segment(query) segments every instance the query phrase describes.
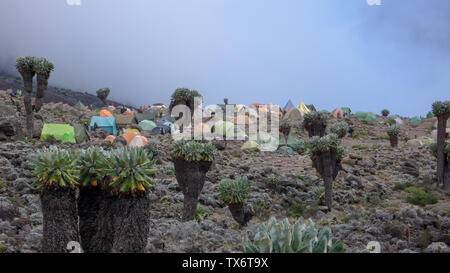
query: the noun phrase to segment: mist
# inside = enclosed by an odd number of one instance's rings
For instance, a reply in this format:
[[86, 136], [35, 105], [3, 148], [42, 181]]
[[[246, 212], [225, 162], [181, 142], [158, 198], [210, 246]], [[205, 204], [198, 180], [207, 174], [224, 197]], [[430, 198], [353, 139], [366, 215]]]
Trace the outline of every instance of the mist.
[[371, 111], [377, 113], [386, 107], [391, 113], [405, 116], [426, 115], [435, 100], [448, 100], [450, 92], [450, 0], [382, 0], [382, 6], [369, 6], [365, 0], [112, 0], [81, 0], [81, 6], [69, 6], [65, 0], [1, 0], [0, 6], [0, 70], [15, 74], [15, 60], [18, 56], [29, 55], [46, 57], [56, 65], [49, 84], [95, 94], [95, 90], [104, 87], [111, 88], [110, 99], [137, 106], [146, 104], [161, 103], [169, 104], [172, 92], [179, 87], [195, 89], [204, 95], [204, 105], [223, 102], [225, 97], [232, 103], [246, 104], [271, 102], [283, 106], [291, 98], [296, 105], [301, 101], [330, 111], [337, 107], [348, 106], [354, 111]]

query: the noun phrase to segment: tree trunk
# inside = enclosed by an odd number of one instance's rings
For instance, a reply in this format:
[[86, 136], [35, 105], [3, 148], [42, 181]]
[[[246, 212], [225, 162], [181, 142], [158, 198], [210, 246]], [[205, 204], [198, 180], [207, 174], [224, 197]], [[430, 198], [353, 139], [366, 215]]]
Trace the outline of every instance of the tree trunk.
[[75, 190], [63, 188], [57, 188], [55, 189], [45, 189], [40, 196], [43, 215], [43, 229], [42, 252], [47, 253], [66, 253], [68, 243], [72, 241], [79, 242], [78, 226], [77, 203], [76, 204]]
[[48, 81], [49, 75], [47, 74], [37, 74], [37, 97], [36, 101], [35, 110], [38, 113], [41, 108], [43, 104], [43, 98], [44, 100], [46, 90], [48, 85]]
[[79, 224], [79, 228], [81, 243], [82, 248], [85, 253], [98, 253], [103, 251], [103, 243], [101, 239], [101, 235], [102, 227], [99, 220], [101, 203], [103, 199], [103, 193], [99, 187], [86, 187], [81, 189], [78, 201]]
[[449, 191], [450, 189], [450, 162], [449, 157], [446, 157], [446, 161], [444, 171], [444, 190]]
[[398, 136], [390, 136], [390, 139], [391, 147], [395, 147], [394, 148], [398, 146]]
[[253, 217], [254, 213], [252, 209], [244, 204], [245, 203], [233, 203], [228, 205], [230, 211], [233, 217], [239, 224], [240, 228], [245, 227], [252, 217]]
[[102, 199], [100, 203], [99, 213], [97, 218], [99, 230], [98, 234], [92, 238], [93, 252], [100, 253], [110, 253], [113, 247], [115, 232], [114, 220], [116, 215], [114, 210], [113, 210], [117, 197], [115, 196], [108, 190], [102, 189]]
[[134, 196], [128, 195], [115, 197], [112, 209], [114, 217], [113, 221], [114, 229], [114, 239], [111, 252], [114, 253], [144, 253], [147, 243], [150, 225], [150, 202], [147, 194], [139, 196]]
[[310, 138], [314, 136], [316, 136], [323, 137], [325, 134], [326, 125], [325, 127], [320, 120], [314, 120], [306, 128], [308, 132]]
[[337, 150], [332, 150], [330, 151], [325, 151], [315, 155], [313, 162], [313, 166], [319, 173], [324, 181], [326, 206], [331, 210], [332, 206], [332, 183], [336, 177], [340, 169], [340, 163], [336, 160], [337, 154]]
[[33, 78], [35, 74], [34, 72], [30, 72], [24, 71], [26, 72], [20, 72], [22, 76], [24, 83], [24, 103], [26, 114], [26, 123], [27, 135], [27, 139], [30, 140], [33, 138], [33, 114], [31, 98], [32, 90]]
[[438, 121], [437, 132], [437, 172], [438, 184], [442, 185], [444, 188], [449, 189], [450, 185], [448, 185], [449, 181], [446, 182], [444, 178], [444, 171], [446, 155], [445, 154], [445, 141], [446, 127], [447, 119], [449, 118], [449, 114], [445, 114], [437, 116]]
[[209, 170], [211, 166], [212, 162], [188, 162], [183, 159], [174, 159], [174, 165], [176, 172], [176, 177], [179, 185], [183, 193], [184, 197], [183, 221], [190, 221], [194, 219], [196, 211], [198, 200], [206, 179], [206, 174]]

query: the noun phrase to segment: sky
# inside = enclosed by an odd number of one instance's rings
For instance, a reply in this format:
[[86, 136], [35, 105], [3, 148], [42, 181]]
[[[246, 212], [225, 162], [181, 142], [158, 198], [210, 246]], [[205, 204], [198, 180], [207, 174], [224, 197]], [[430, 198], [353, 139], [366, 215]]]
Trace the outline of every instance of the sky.
[[56, 65], [49, 84], [94, 94], [98, 88], [111, 87], [110, 98], [137, 106], [155, 103], [169, 104], [171, 92], [180, 87], [198, 90], [204, 96], [204, 105], [222, 103], [224, 98], [235, 104], [272, 103], [284, 106], [290, 98], [296, 105], [301, 101], [329, 111], [342, 106], [348, 106], [354, 111], [369, 111], [377, 113], [386, 108], [394, 114], [405, 116], [426, 115], [435, 100], [450, 100], [450, 0], [380, 0], [381, 5], [369, 5], [367, 0], [80, 0], [80, 5], [68, 5], [78, 0], [0, 0], [0, 71], [15, 72], [15, 60], [18, 56], [29, 55], [45, 57]]

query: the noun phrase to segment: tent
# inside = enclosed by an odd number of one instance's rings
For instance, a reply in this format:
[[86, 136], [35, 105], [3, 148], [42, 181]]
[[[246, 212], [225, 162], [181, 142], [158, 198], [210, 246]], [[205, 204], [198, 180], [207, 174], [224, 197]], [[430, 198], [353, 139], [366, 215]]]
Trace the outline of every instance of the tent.
[[431, 118], [435, 118], [436, 117], [432, 111], [430, 111], [429, 113], [428, 111], [426, 118], [427, 116], [427, 119]]
[[112, 144], [115, 140], [116, 136], [110, 135], [106, 137], [105, 140], [106, 141], [108, 141]]
[[298, 108], [294, 108], [287, 112], [283, 119], [288, 119], [292, 121], [301, 121], [303, 117], [303, 115], [299, 109]]
[[169, 115], [165, 116], [164, 115], [163, 120], [164, 120], [168, 121], [172, 123], [175, 123], [176, 119], [175, 121], [175, 118]]
[[117, 129], [116, 122], [114, 117], [107, 117], [93, 116], [90, 123], [90, 130], [93, 131], [94, 129], [94, 124], [97, 124], [100, 128], [104, 130], [109, 131], [109, 133], [113, 135], [117, 135]]
[[139, 125], [144, 131], [150, 131], [154, 129], [156, 127], [157, 127], [156, 123], [150, 120], [144, 120], [140, 122]]
[[147, 143], [147, 138], [143, 137], [145, 136], [137, 135], [131, 141], [128, 146], [131, 147], [144, 147]]
[[161, 128], [163, 129], [166, 134], [168, 131], [168, 126], [158, 126], [156, 127], [152, 130], [150, 134], [153, 135], [160, 135], [161, 133]]
[[100, 111], [99, 114], [100, 117], [113, 117], [113, 115], [108, 110], [104, 109]]
[[159, 126], [164, 126], [171, 127], [172, 131], [174, 128], [174, 124], [171, 122], [167, 120], [163, 120], [159, 122], [158, 125]]
[[308, 105], [305, 106], [311, 111], [317, 111], [314, 105], [312, 104]]
[[127, 141], [127, 145], [129, 145], [134, 138], [139, 135], [139, 133], [133, 132], [129, 132], [122, 134], [122, 137]]
[[76, 124], [72, 127], [74, 127], [75, 137], [76, 142], [80, 144], [81, 143], [88, 142], [90, 139], [90, 137], [89, 133], [86, 128], [83, 124]]
[[394, 119], [394, 120], [398, 118], [402, 118], [398, 115], [390, 115], [386, 118], [389, 119]]
[[358, 112], [354, 115], [359, 119], [361, 119], [367, 121], [378, 121], [378, 119], [375, 114], [368, 112], [370, 113], [366, 112]]
[[231, 132], [229, 133], [232, 134], [234, 130], [234, 126], [235, 127], [233, 123], [226, 121], [218, 121], [213, 125], [212, 130], [212, 132], [219, 135], [223, 136], [227, 134], [227, 132]]
[[75, 132], [74, 127], [71, 126], [66, 124], [44, 124], [41, 134], [41, 140], [46, 140], [47, 138], [51, 136], [55, 138], [56, 140], [60, 140], [63, 143], [69, 142], [72, 143], [76, 143], [75, 136]]
[[265, 132], [259, 132], [257, 136], [256, 142], [260, 145], [261, 149], [267, 151], [274, 151], [278, 148], [279, 144], [279, 139], [277, 138], [272, 137], [271, 135]]
[[402, 119], [398, 118], [394, 119], [394, 120], [396, 124], [396, 125], [400, 126], [404, 125], [404, 123]]
[[74, 106], [75, 108], [83, 110], [87, 108], [86, 107], [81, 101], [78, 101]]
[[253, 141], [248, 141], [246, 142], [242, 145], [240, 149], [243, 150], [248, 149], [252, 149], [259, 148], [260, 146], [257, 142]]
[[248, 117], [250, 116], [244, 115], [239, 115], [234, 118], [234, 124], [253, 124], [252, 120]]
[[151, 121], [155, 122], [156, 120], [156, 113], [152, 112], [146, 112], [142, 113], [137, 113], [135, 114], [137, 122], [139, 122], [139, 123], [145, 120]]
[[290, 111], [291, 109], [295, 108], [295, 107], [291, 100], [289, 98], [289, 100], [283, 109], [283, 112], [286, 113]]
[[116, 122], [117, 128], [122, 129], [120, 128], [125, 128], [129, 125], [133, 124], [137, 124], [136, 119], [134, 116], [130, 115], [126, 115], [120, 114], [122, 115], [115, 115]]
[[300, 104], [296, 107], [304, 114], [306, 114], [312, 111], [302, 102], [300, 102]]
[[343, 108], [338, 108], [334, 110], [333, 110], [332, 114], [331, 112], [332, 116], [334, 116], [335, 118], [339, 118], [337, 117], [341, 118], [343, 117], [345, 112], [341, 109]]
[[127, 128], [126, 130], [125, 128], [125, 132], [128, 133], [135, 133], [140, 134], [140, 131], [136, 129]]
[[346, 116], [350, 116], [351, 112], [351, 109], [348, 107], [342, 107], [339, 109], [343, 109], [342, 110], [345, 114]]
[[420, 117], [416, 116], [417, 117], [414, 117], [410, 119], [410, 123], [413, 125], [417, 125], [422, 123], [422, 119]]

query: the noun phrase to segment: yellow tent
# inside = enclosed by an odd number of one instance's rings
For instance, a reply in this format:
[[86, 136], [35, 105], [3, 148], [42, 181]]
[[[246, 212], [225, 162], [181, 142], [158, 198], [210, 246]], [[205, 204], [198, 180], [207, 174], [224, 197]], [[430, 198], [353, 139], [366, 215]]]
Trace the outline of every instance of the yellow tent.
[[296, 107], [304, 114], [308, 114], [307, 113], [311, 112], [306, 106], [303, 102], [299, 102], [301, 103]]
[[246, 141], [248, 142], [244, 143], [240, 149], [242, 150], [246, 149], [259, 148], [259, 144], [257, 142], [253, 141]]
[[139, 130], [135, 129], [131, 129], [129, 128], [124, 131], [127, 133], [135, 133], [140, 134]]

